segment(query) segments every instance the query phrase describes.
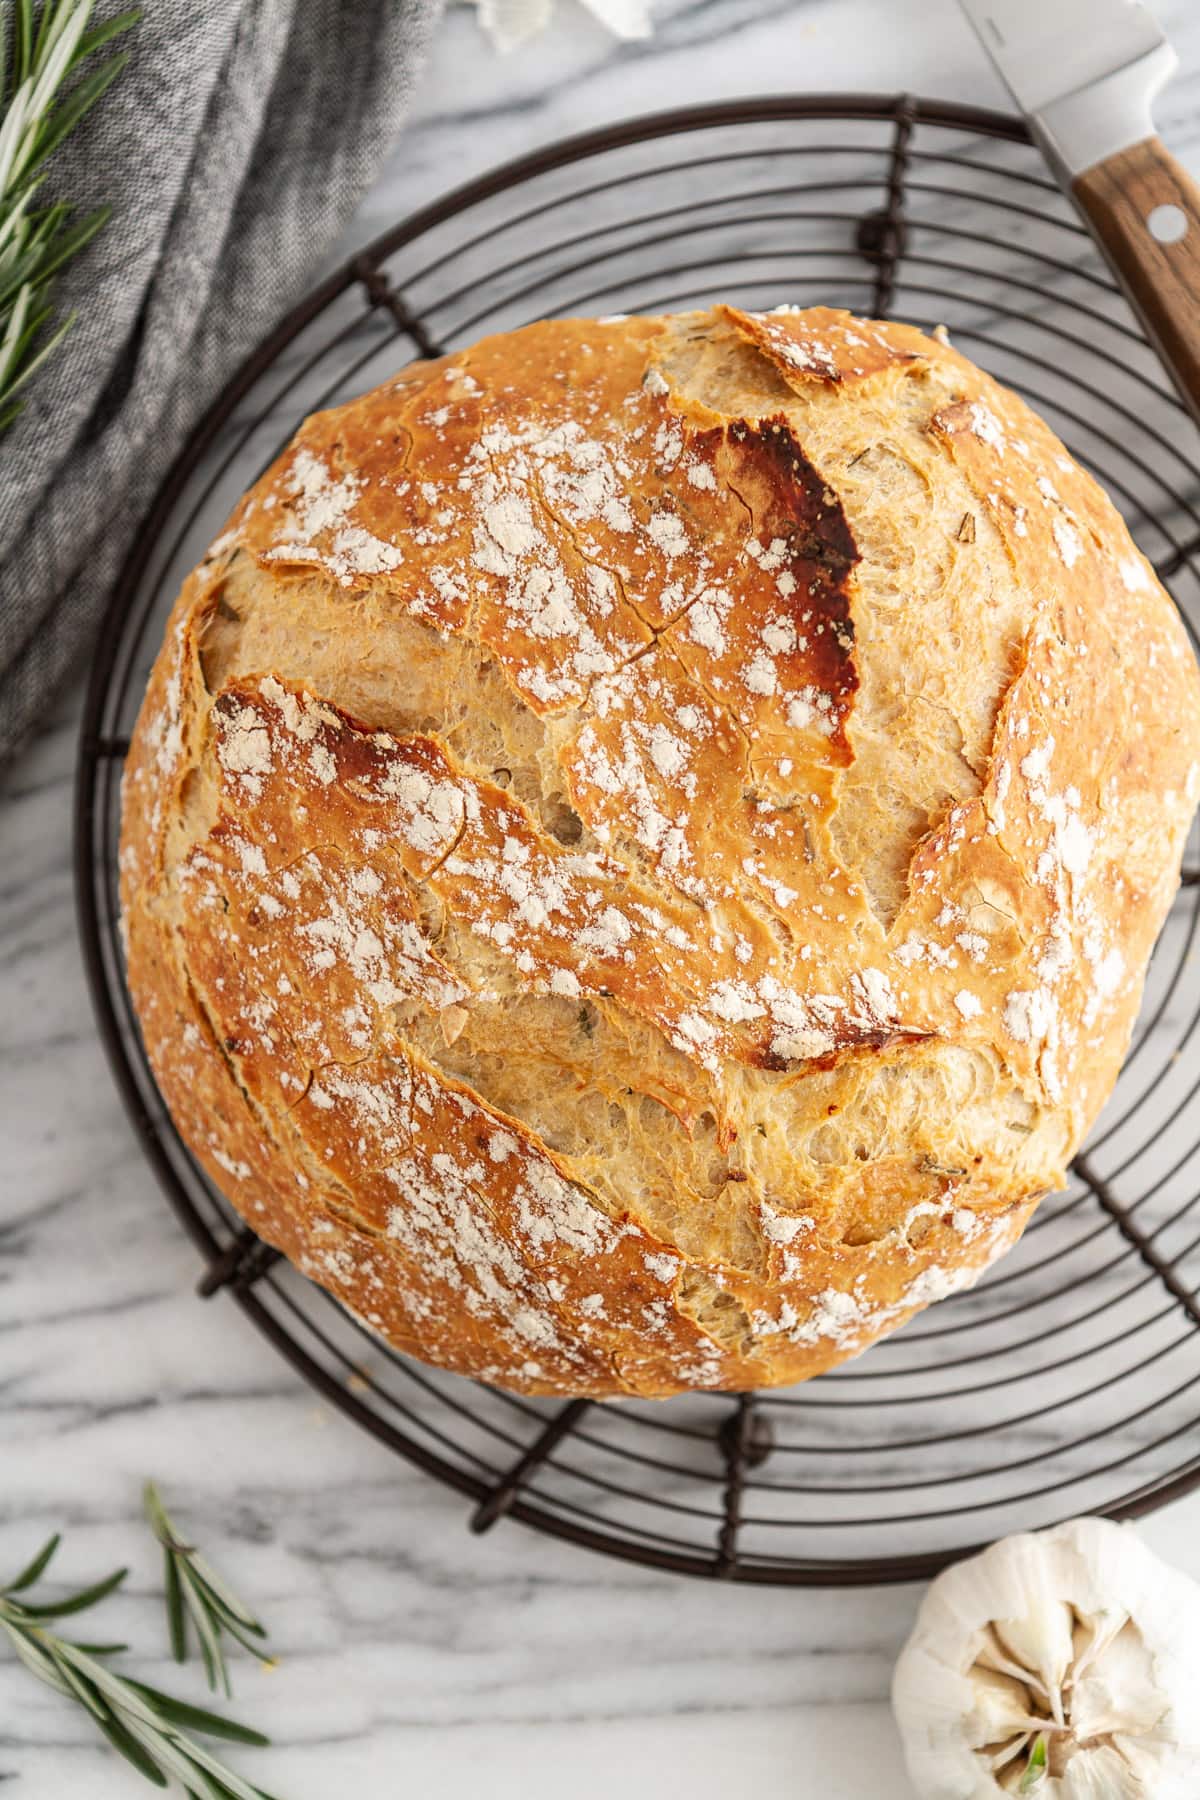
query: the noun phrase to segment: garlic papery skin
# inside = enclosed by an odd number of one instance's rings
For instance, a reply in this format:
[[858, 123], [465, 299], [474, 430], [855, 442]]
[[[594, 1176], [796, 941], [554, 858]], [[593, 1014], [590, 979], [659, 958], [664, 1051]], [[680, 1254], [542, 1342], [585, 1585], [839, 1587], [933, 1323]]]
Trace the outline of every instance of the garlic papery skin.
[[1129, 1526], [1081, 1518], [1038, 1534], [1012, 1536], [939, 1575], [925, 1595], [913, 1634], [897, 1662], [892, 1700], [917, 1800], [990, 1800], [1019, 1793], [1037, 1800], [1200, 1800], [1200, 1586], [1154, 1557]]

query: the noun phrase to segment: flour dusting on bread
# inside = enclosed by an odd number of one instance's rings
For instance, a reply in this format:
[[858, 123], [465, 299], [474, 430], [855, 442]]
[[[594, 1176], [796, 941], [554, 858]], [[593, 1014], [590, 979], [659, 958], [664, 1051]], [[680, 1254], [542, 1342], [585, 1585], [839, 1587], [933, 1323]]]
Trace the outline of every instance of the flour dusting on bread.
[[819, 308], [755, 314], [727, 307], [673, 318], [546, 322], [409, 370], [366, 397], [308, 420], [183, 587], [144, 705], [126, 770], [121, 878], [131, 986], [158, 1081], [186, 1139], [253, 1226], [397, 1347], [464, 1373], [529, 1391], [608, 1395], [767, 1385], [818, 1373], [975, 1277], [1015, 1239], [1082, 1139], [1119, 1069], [1200, 786], [1200, 682], [1180, 621], [1110, 504], [1029, 409], [936, 337]]

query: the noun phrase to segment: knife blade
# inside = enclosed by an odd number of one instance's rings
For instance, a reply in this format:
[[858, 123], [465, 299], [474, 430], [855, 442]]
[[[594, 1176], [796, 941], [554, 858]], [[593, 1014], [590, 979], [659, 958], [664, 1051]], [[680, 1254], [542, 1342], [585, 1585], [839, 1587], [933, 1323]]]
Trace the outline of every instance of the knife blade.
[[1151, 109], [1154, 97], [1176, 69], [1178, 58], [1152, 15], [1139, 0], [959, 0], [965, 14], [1056, 169], [1071, 180], [1113, 154], [1154, 134]]

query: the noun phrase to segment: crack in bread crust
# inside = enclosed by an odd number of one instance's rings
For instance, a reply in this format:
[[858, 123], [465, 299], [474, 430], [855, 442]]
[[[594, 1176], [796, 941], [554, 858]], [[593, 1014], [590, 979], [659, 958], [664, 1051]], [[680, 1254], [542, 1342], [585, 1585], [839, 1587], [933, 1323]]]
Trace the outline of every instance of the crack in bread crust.
[[1110, 505], [1028, 410], [939, 341], [822, 309], [759, 316], [723, 309], [673, 320], [544, 323], [428, 365], [303, 428], [184, 587], [148, 691], [126, 770], [122, 876], [131, 984], [160, 1086], [188, 1142], [259, 1231], [402, 1350], [522, 1390], [595, 1394], [766, 1385], [818, 1373], [973, 1276], [1016, 1236], [1095, 1116], [1120, 1062], [1200, 781], [1197, 674], [1176, 616]]

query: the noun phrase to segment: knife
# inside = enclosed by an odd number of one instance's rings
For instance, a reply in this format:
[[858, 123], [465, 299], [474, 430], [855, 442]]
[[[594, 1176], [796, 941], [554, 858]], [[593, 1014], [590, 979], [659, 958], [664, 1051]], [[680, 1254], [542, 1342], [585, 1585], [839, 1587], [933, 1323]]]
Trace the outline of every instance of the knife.
[[1108, 259], [1194, 417], [1200, 422], [1200, 188], [1155, 135], [1151, 102], [1177, 67], [1177, 58], [1151, 14], [1138, 0], [960, 0], [960, 5], [1024, 115], [1062, 185], [1074, 201]]

